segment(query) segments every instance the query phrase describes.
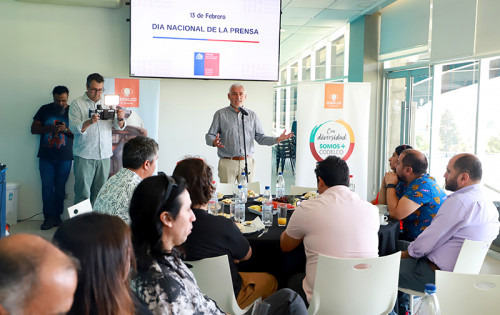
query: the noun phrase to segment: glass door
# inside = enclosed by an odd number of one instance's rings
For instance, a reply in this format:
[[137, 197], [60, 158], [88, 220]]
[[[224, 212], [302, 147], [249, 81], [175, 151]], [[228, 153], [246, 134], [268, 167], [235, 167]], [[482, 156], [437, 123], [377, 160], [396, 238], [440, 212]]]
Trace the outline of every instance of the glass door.
[[397, 146], [401, 144], [409, 144], [413, 147], [424, 152], [429, 157], [430, 151], [432, 107], [432, 79], [429, 68], [420, 69], [386, 72], [385, 76], [386, 80], [385, 125], [385, 146], [383, 159], [384, 163], [384, 169], [388, 172], [388, 159], [392, 154]]

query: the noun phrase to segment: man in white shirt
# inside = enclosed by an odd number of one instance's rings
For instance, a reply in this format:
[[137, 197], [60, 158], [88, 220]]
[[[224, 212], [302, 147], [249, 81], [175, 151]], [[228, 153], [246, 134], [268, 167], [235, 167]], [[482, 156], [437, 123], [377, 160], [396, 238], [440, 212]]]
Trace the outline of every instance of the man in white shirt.
[[155, 140], [141, 135], [131, 139], [124, 145], [122, 159], [123, 168], [108, 180], [101, 189], [98, 196], [93, 209], [99, 212], [118, 216], [128, 224], [130, 224], [129, 207], [131, 198], [136, 187], [144, 178], [152, 176], [155, 170], [158, 157], [158, 145]]
[[291, 251], [303, 241], [306, 254], [306, 274], [299, 274], [291, 278], [288, 285], [302, 296], [306, 302], [310, 302], [313, 292], [318, 254], [346, 258], [378, 257], [378, 233], [380, 221], [378, 208], [370, 203], [362, 199], [355, 193], [349, 190], [349, 168], [344, 160], [335, 156], [330, 156], [318, 163], [315, 170], [319, 195], [317, 198], [302, 202], [292, 215], [286, 230], [282, 233], [280, 241], [281, 249], [285, 252]]
[[107, 180], [110, 169], [110, 157], [113, 155], [112, 150], [112, 128], [121, 130], [125, 129], [126, 123], [124, 119], [125, 113], [123, 109], [118, 109], [114, 118], [109, 120], [101, 120], [99, 114], [95, 113], [89, 119], [90, 111], [96, 111], [97, 106], [101, 106], [101, 97], [104, 90], [104, 79], [99, 73], [93, 73], [88, 76], [86, 85], [87, 91], [81, 96], [75, 99], [71, 104], [69, 112], [69, 128], [74, 135], [73, 156], [74, 154], [75, 194], [75, 204], [89, 198], [93, 206], [101, 188]]

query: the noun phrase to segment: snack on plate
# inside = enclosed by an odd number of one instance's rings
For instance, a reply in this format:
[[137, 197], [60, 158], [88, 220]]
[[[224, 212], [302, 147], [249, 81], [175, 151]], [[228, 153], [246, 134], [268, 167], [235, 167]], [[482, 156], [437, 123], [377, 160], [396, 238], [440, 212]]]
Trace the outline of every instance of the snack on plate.
[[259, 197], [254, 200], [257, 202], [262, 202], [263, 201], [263, 197]]
[[243, 224], [236, 222], [235, 223], [237, 227], [238, 227], [241, 232], [243, 232], [245, 228]]
[[309, 191], [311, 192], [307, 192], [304, 196], [304, 198], [309, 200], [310, 199], [315, 199], [317, 196], [318, 195], [316, 191]]
[[221, 200], [224, 204], [231, 204], [234, 202], [230, 199], [225, 199]]
[[261, 206], [257, 205], [253, 205], [248, 207], [253, 210], [255, 210], [261, 212], [262, 210], [261, 211]]
[[218, 199], [222, 199], [224, 196], [221, 192], [217, 192]]
[[252, 198], [256, 197], [256, 193], [252, 190], [248, 190], [247, 195], [247, 196]]

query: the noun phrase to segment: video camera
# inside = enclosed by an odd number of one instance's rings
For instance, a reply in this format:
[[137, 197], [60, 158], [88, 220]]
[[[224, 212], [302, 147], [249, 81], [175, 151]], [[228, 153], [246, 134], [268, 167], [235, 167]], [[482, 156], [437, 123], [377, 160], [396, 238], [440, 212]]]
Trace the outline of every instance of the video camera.
[[103, 109], [101, 105], [97, 105], [97, 109], [89, 109], [89, 118], [93, 118], [91, 117], [95, 114], [98, 114], [100, 120], [107, 120], [114, 119], [116, 112], [116, 110], [114, 109]]

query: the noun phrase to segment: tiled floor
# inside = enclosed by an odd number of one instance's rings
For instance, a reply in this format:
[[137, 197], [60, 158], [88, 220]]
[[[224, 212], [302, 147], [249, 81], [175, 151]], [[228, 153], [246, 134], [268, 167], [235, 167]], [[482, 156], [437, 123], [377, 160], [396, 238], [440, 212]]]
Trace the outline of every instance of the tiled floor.
[[[11, 234], [22, 233], [26, 233], [35, 234], [45, 238], [45, 239], [50, 240], [57, 229], [55, 227], [49, 230], [44, 231], [40, 230], [40, 226], [44, 221], [32, 220], [27, 221], [17, 223], [11, 227]], [[500, 275], [500, 253], [490, 251], [486, 258], [481, 270], [480, 274], [493, 274]]]

